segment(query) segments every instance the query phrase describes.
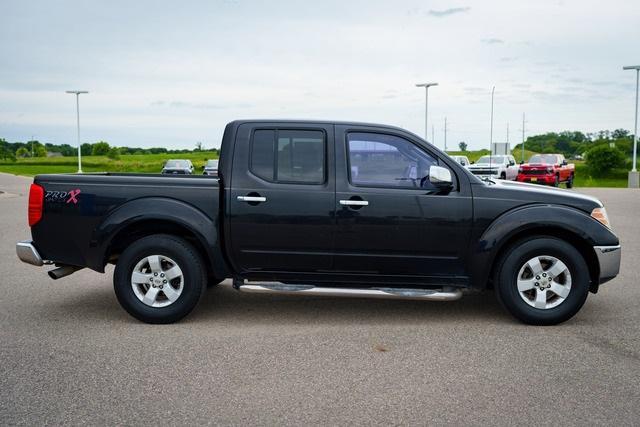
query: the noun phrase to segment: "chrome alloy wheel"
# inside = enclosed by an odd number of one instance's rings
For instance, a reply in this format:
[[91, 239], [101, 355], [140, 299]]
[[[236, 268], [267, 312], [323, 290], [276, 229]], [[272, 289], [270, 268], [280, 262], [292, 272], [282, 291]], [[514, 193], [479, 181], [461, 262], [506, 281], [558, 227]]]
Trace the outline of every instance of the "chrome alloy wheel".
[[146, 305], [157, 308], [166, 307], [176, 301], [180, 296], [184, 287], [184, 277], [182, 271], [177, 263], [170, 258], [162, 255], [151, 255], [139, 261], [134, 268], [131, 277], [131, 285], [134, 293], [138, 299]]
[[521, 267], [517, 277], [517, 287], [521, 298], [530, 306], [539, 309], [549, 309], [559, 306], [568, 296], [571, 289], [571, 274], [567, 266], [560, 260], [552, 256], [544, 255], [533, 257]]

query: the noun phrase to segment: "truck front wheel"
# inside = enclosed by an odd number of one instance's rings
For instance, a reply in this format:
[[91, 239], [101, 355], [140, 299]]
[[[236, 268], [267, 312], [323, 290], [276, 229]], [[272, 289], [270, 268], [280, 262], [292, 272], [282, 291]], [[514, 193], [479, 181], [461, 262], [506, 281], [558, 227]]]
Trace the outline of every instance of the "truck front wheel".
[[566, 182], [566, 188], [570, 189], [571, 188], [573, 187], [574, 174], [571, 174]]
[[535, 325], [553, 325], [566, 321], [576, 314], [586, 301], [590, 282], [588, 268], [584, 259], [576, 248], [563, 240], [550, 237], [536, 237], [518, 242], [508, 250], [498, 264], [494, 278], [497, 297], [505, 309], [522, 322]]
[[117, 298], [122, 307], [132, 316], [144, 322], [158, 324], [171, 323], [179, 320], [191, 312], [200, 299], [206, 280], [206, 274], [200, 255], [192, 245], [183, 239], [169, 235], [153, 235], [141, 239], [129, 246], [119, 257], [114, 274], [114, 287]]

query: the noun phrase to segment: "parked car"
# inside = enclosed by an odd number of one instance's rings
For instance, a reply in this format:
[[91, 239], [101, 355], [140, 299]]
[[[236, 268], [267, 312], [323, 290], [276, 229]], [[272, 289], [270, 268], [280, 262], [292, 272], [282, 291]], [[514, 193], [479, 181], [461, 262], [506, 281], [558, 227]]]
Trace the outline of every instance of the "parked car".
[[572, 188], [575, 174], [575, 165], [567, 162], [562, 154], [537, 154], [532, 156], [527, 164], [523, 164], [519, 167], [517, 179], [520, 182], [526, 182], [550, 185], [558, 187], [560, 183], [564, 182], [567, 188]]
[[207, 160], [207, 161], [203, 167], [203, 175], [208, 175], [217, 176], [218, 174], [218, 167], [219, 161], [214, 159], [212, 160]]
[[129, 314], [150, 324], [178, 321], [194, 308], [206, 286], [232, 277], [234, 288], [242, 292], [450, 301], [460, 298], [463, 290], [494, 289], [505, 308], [518, 319], [531, 324], [555, 324], [571, 318], [581, 307], [589, 294], [618, 274], [621, 250], [602, 203], [593, 197], [556, 189], [506, 181], [481, 180], [444, 153], [412, 133], [390, 126], [339, 122], [305, 121], [235, 121], [226, 126], [221, 147], [219, 181], [198, 175], [148, 175], [117, 173], [37, 175], [30, 189], [28, 215], [32, 240], [17, 243], [16, 251], [22, 261], [35, 265], [56, 265], [48, 274], [55, 280], [87, 267], [103, 274], [108, 263], [115, 264], [114, 287], [118, 301]]
[[194, 167], [191, 161], [187, 160], [180, 159], [178, 160], [169, 160], [165, 163], [161, 172], [163, 174], [185, 174], [189, 175], [193, 173]]
[[457, 155], [451, 155], [452, 160], [453, 159], [463, 166], [468, 168], [471, 163], [470, 162], [467, 156]]
[[518, 167], [513, 156], [511, 155], [486, 155], [479, 158], [478, 161], [470, 165], [469, 169], [472, 173], [481, 177], [490, 178], [497, 178], [505, 180], [515, 180], [518, 173]]

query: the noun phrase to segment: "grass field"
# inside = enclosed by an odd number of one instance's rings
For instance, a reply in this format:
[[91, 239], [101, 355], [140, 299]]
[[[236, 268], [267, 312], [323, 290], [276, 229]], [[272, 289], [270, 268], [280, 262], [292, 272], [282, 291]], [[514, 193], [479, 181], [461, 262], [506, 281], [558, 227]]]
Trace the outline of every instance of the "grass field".
[[[121, 155], [119, 160], [113, 160], [103, 156], [83, 156], [82, 161], [83, 172], [124, 172], [159, 173], [165, 161], [169, 159], [177, 159], [184, 158], [192, 161], [198, 173], [202, 173], [202, 167], [206, 160], [219, 158], [217, 153], [204, 151], [185, 154], [154, 154], [132, 155]], [[29, 176], [51, 173], [76, 173], [78, 166], [76, 157], [56, 157], [54, 158], [34, 158], [20, 159], [15, 162], [0, 162], [0, 172]]]
[[[82, 167], [84, 172], [124, 172], [159, 173], [165, 161], [172, 158], [181, 158], [190, 159], [196, 168], [196, 173], [201, 173], [202, 167], [207, 159], [214, 159], [218, 157], [218, 153], [202, 151], [185, 154], [161, 154], [121, 155], [120, 160], [113, 160], [103, 156], [85, 156], [82, 160]], [[77, 169], [77, 157], [57, 157], [55, 158], [34, 158], [20, 159], [15, 162], [0, 161], [0, 172], [26, 176], [51, 173], [75, 173]], [[575, 161], [576, 167], [576, 173], [574, 183], [576, 187], [627, 187], [627, 170], [615, 170], [606, 177], [594, 178], [589, 175], [586, 165], [580, 161]], [[450, 155], [465, 155], [472, 161], [477, 161], [480, 156], [488, 154], [488, 150], [466, 152], [450, 151]], [[516, 148], [512, 153], [518, 162], [522, 159], [522, 153]], [[525, 161], [535, 153], [525, 149]]]

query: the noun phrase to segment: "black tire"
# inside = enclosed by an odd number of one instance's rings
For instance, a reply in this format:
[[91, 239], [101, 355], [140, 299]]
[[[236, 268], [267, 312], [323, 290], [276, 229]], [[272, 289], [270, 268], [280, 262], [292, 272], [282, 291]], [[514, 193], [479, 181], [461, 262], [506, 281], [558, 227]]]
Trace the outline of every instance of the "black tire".
[[502, 174], [501, 172], [500, 179], [505, 180], [506, 180], [506, 174], [503, 172]]
[[574, 176], [572, 173], [566, 183], [566, 188], [571, 189], [569, 188], [573, 188], [573, 184]]
[[[533, 325], [553, 325], [561, 323], [571, 318], [578, 312], [585, 302], [588, 295], [590, 280], [587, 264], [578, 250], [570, 244], [557, 238], [539, 236], [520, 241], [510, 247], [498, 263], [494, 277], [494, 285], [498, 299], [504, 308], [515, 317], [525, 323]], [[554, 257], [563, 262], [567, 267], [571, 276], [571, 289], [565, 300], [555, 307], [543, 309], [533, 307], [525, 302], [517, 288], [517, 279], [521, 268], [526, 262], [535, 257], [545, 255]]]
[[[114, 289], [118, 300], [122, 307], [131, 315], [137, 319], [147, 323], [158, 324], [164, 324], [176, 322], [191, 312], [200, 299], [206, 280], [206, 271], [199, 253], [190, 243], [178, 237], [158, 234], [143, 238], [130, 245], [119, 257], [114, 274]], [[132, 284], [132, 273], [137, 264], [143, 259], [154, 255], [158, 255], [169, 258], [177, 264], [182, 272], [181, 293], [174, 302], [164, 307], [153, 307], [142, 302], [135, 294]]]
[[555, 175], [555, 178], [553, 186], [555, 187], [559, 187], [559, 182], [560, 184], [559, 177], [558, 175]]

